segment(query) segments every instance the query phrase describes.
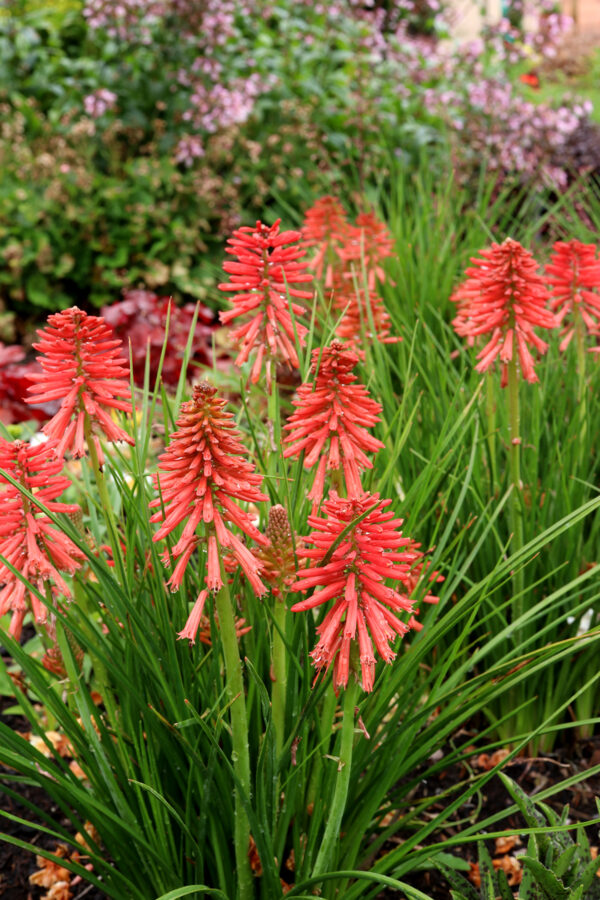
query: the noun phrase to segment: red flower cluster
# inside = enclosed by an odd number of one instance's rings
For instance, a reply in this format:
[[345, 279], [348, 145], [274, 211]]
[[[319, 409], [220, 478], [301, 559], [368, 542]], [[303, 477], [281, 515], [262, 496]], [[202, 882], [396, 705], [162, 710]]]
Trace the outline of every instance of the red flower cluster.
[[[315, 549], [300, 549], [297, 555], [311, 562], [291, 588], [297, 590], [320, 589], [291, 608], [293, 612], [307, 611], [330, 601], [334, 601], [317, 630], [320, 640], [311, 655], [317, 671], [334, 666], [334, 683], [336, 687], [346, 687], [352, 662], [353, 650], [357, 646], [364, 690], [369, 692], [373, 689], [376, 660], [373, 645], [381, 657], [389, 664], [396, 656], [390, 645], [397, 635], [403, 635], [416, 624], [412, 618], [406, 624], [397, 614], [412, 614], [415, 610], [410, 595], [427, 570], [417, 545], [399, 531], [403, 521], [386, 509], [391, 503], [390, 499], [381, 501], [378, 494], [365, 493], [359, 498], [344, 500], [333, 491], [322, 506], [323, 518], [312, 514], [308, 520], [313, 530], [306, 540]], [[346, 527], [365, 514], [364, 518], [351, 528], [331, 554], [331, 549]], [[385, 586], [387, 578], [400, 583], [400, 591]], [[438, 599], [428, 593], [424, 601], [435, 604]], [[441, 580], [436, 573], [425, 576], [430, 580]]]
[[580, 317], [589, 333], [596, 334], [600, 333], [600, 295], [594, 292], [600, 285], [600, 260], [596, 257], [597, 247], [593, 244], [585, 244], [575, 240], [567, 242], [556, 242], [553, 247], [553, 251], [550, 263], [546, 267], [546, 280], [552, 287], [552, 297], [550, 308], [556, 315], [557, 324], [562, 325], [560, 351], [565, 350], [574, 335], [577, 318]]
[[229, 528], [227, 522], [235, 524], [250, 538], [264, 546], [268, 542], [254, 525], [248, 513], [241, 509], [233, 500], [255, 503], [269, 498], [258, 490], [263, 478], [246, 458], [247, 452], [239, 440], [239, 433], [232, 422], [233, 414], [224, 411], [225, 401], [215, 397], [216, 389], [205, 381], [194, 387], [192, 400], [183, 404], [176, 424], [178, 430], [173, 434], [166, 450], [159, 458], [159, 472], [155, 477], [155, 485], [161, 496], [151, 502], [151, 508], [160, 508], [149, 521], [164, 523], [152, 539], [160, 541], [186, 520], [184, 530], [171, 551], [164, 551], [163, 560], [168, 565], [171, 553], [178, 561], [169, 582], [172, 591], [178, 590], [190, 558], [200, 541], [196, 534], [197, 527], [204, 525], [207, 551], [205, 582], [208, 589], [201, 592], [184, 631], [179, 635], [193, 640], [201, 619], [208, 592], [223, 587], [219, 557], [224, 548], [229, 548], [257, 594], [263, 594], [266, 589], [258, 575], [260, 566], [253, 554]]
[[498, 356], [502, 365], [502, 387], [507, 384], [508, 364], [517, 353], [522, 375], [529, 382], [539, 381], [534, 369], [534, 361], [528, 345], [532, 344], [541, 354], [547, 350], [547, 344], [534, 332], [534, 327], [553, 329], [556, 325], [556, 318], [546, 307], [549, 295], [532, 254], [511, 238], [480, 252], [483, 259], [472, 258], [474, 266], [466, 270], [467, 279], [454, 293], [450, 300], [458, 304], [458, 312], [452, 324], [459, 335], [474, 339], [481, 335], [490, 335], [490, 339], [478, 355], [477, 372], [484, 372], [491, 367]]
[[291, 313], [296, 317], [305, 315], [304, 306], [288, 301], [288, 296], [300, 299], [312, 299], [312, 292], [298, 289], [292, 285], [312, 282], [313, 276], [305, 271], [309, 263], [297, 261], [305, 255], [301, 246], [294, 246], [302, 236], [300, 232], [292, 231], [279, 232], [280, 219], [270, 227], [259, 221], [254, 228], [244, 227], [237, 229], [228, 241], [227, 253], [237, 257], [237, 261], [226, 261], [222, 268], [232, 276], [230, 282], [219, 284], [219, 290], [236, 292], [232, 299], [233, 309], [220, 313], [220, 323], [226, 324], [241, 316], [252, 316], [232, 331], [232, 339], [241, 346], [235, 364], [239, 366], [246, 362], [253, 351], [257, 353], [249, 379], [255, 384], [259, 379], [263, 361], [267, 358], [267, 381], [270, 388], [272, 362], [283, 362], [295, 368], [299, 366], [295, 345], [296, 336], [302, 345], [307, 331], [301, 323], [293, 321]]
[[349, 239], [352, 227], [340, 202], [332, 196], [323, 196], [306, 212], [302, 232], [305, 248], [316, 247], [316, 253], [309, 265], [314, 272], [317, 279], [323, 279], [326, 288], [333, 287], [342, 255], [342, 249]]
[[298, 397], [293, 402], [296, 409], [284, 427], [290, 433], [283, 442], [294, 444], [284, 450], [284, 458], [298, 456], [304, 451], [304, 464], [308, 469], [318, 464], [312, 488], [307, 497], [317, 503], [323, 498], [326, 471], [341, 469], [344, 475], [348, 497], [358, 497], [362, 492], [360, 470], [373, 467], [365, 451], [378, 452], [384, 445], [365, 430], [379, 422], [381, 406], [370, 398], [366, 387], [355, 383], [358, 377], [351, 372], [358, 362], [357, 354], [335, 340], [328, 348], [314, 350], [312, 356], [312, 369], [315, 379], [314, 384], [304, 384], [297, 390]]
[[[70, 599], [70, 591], [60, 572], [73, 574], [84, 557], [74, 543], [55, 526], [49, 518], [4, 477], [0, 474], [0, 554], [29, 582], [44, 594], [44, 582], [53, 582], [53, 589], [64, 599]], [[71, 484], [70, 480], [60, 474], [64, 461], [56, 454], [57, 441], [47, 441], [36, 446], [20, 441], [8, 442], [0, 438], [0, 466], [16, 481], [33, 494], [50, 510], [57, 513], [73, 513], [79, 511], [79, 506], [59, 502], [55, 499]], [[46, 623], [47, 610], [37, 597], [4, 563], [0, 563], [0, 582], [4, 585], [0, 591], [0, 616], [13, 611], [10, 632], [19, 638], [27, 606], [27, 594], [37, 623]]]
[[126, 359], [120, 357], [121, 344], [101, 317], [91, 316], [74, 307], [68, 310], [49, 316], [47, 329], [38, 332], [42, 340], [33, 347], [45, 355], [38, 358], [44, 371], [30, 376], [35, 383], [29, 390], [33, 396], [27, 402], [36, 404], [61, 400], [60, 410], [42, 429], [47, 436], [58, 441], [57, 452], [60, 457], [69, 449], [75, 457], [85, 456], [84, 429], [86, 417], [90, 424], [100, 463], [104, 460], [97, 434], [103, 434], [109, 442], [124, 441], [133, 445], [134, 441], [124, 430], [117, 426], [111, 415], [112, 410], [131, 411], [131, 403], [126, 401], [131, 395], [128, 381], [129, 371]]
[[391, 336], [391, 322], [383, 301], [377, 294], [377, 282], [384, 282], [387, 278], [380, 261], [394, 255], [394, 242], [386, 226], [372, 213], [359, 214], [355, 226], [348, 222], [341, 204], [332, 197], [323, 197], [306, 213], [303, 231], [306, 247], [314, 246], [318, 249], [310, 265], [320, 279], [325, 275], [324, 286], [333, 292], [334, 307], [342, 314], [336, 332], [338, 336], [354, 343], [373, 338], [385, 343], [395, 342], [401, 339]]

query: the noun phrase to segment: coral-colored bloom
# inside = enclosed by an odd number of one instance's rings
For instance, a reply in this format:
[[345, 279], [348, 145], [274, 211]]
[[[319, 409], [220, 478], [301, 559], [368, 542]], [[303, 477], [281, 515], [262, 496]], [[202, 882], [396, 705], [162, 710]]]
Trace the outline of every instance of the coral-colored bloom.
[[[295, 590], [318, 589], [309, 597], [292, 606], [292, 611], [297, 612], [313, 609], [331, 600], [333, 604], [317, 629], [320, 639], [311, 655], [317, 671], [334, 665], [334, 683], [336, 687], [346, 687], [349, 677], [352, 647], [357, 648], [361, 668], [363, 689], [369, 693], [374, 685], [375, 655], [373, 644], [381, 657], [389, 664], [396, 656], [390, 645], [397, 635], [404, 636], [415, 623], [401, 621], [397, 614], [410, 614], [416, 611], [410, 596], [416, 584], [424, 575], [430, 580], [440, 580], [436, 573], [427, 576], [422, 553], [418, 551], [418, 545], [399, 531], [403, 520], [395, 518], [393, 511], [386, 511], [392, 500], [380, 500], [379, 495], [366, 493], [360, 498], [345, 501], [333, 491], [321, 507], [325, 517], [309, 516], [308, 521], [314, 532], [306, 540], [314, 549], [299, 550], [298, 556], [312, 561], [310, 567], [301, 571], [299, 580], [291, 587]], [[366, 516], [348, 532], [333, 552], [328, 562], [322, 565], [333, 545], [347, 526], [366, 512]], [[387, 579], [399, 582], [400, 590], [391, 589], [384, 584]], [[438, 599], [427, 593], [426, 602], [435, 603]]]
[[376, 340], [380, 343], [392, 344], [400, 342], [403, 338], [391, 334], [392, 323], [382, 298], [359, 286], [346, 283], [334, 293], [334, 306], [338, 311], [342, 311], [342, 316], [336, 328], [336, 334], [339, 338], [349, 341], [353, 346], [357, 346], [357, 351], [361, 359], [364, 359], [364, 354], [358, 347], [366, 341]]
[[305, 248], [316, 248], [316, 252], [308, 265], [314, 272], [316, 278], [320, 280], [324, 277], [324, 284], [327, 289], [334, 285], [335, 275], [343, 264], [340, 254], [341, 249], [349, 240], [352, 227], [347, 219], [345, 211], [339, 201], [331, 196], [323, 196], [306, 212], [302, 232]]
[[251, 382], [259, 381], [263, 360], [267, 360], [267, 381], [270, 387], [272, 361], [281, 362], [298, 369], [299, 364], [295, 346], [296, 336], [302, 346], [307, 330], [299, 321], [293, 322], [292, 315], [299, 317], [305, 314], [304, 307], [288, 300], [288, 296], [299, 299], [312, 299], [312, 292], [299, 289], [293, 285], [312, 282], [312, 275], [303, 271], [308, 267], [308, 262], [297, 262], [306, 252], [299, 246], [295, 246], [302, 236], [300, 232], [294, 231], [279, 232], [280, 219], [270, 227], [259, 221], [255, 227], [243, 227], [235, 231], [229, 240], [226, 252], [236, 257], [237, 261], [226, 261], [222, 267], [231, 277], [230, 282], [219, 284], [219, 290], [236, 292], [232, 298], [233, 308], [220, 313], [220, 320], [224, 325], [241, 316], [250, 316], [245, 322], [233, 330], [232, 339], [241, 347], [235, 363], [238, 367], [244, 364], [255, 349], [257, 354], [251, 372]]
[[[44, 513], [4, 477], [0, 474], [0, 553], [17, 571], [43, 594], [45, 583], [53, 582], [53, 591], [63, 599], [70, 600], [71, 592], [60, 572], [74, 574], [84, 556], [74, 543], [56, 527]], [[33, 446], [21, 441], [10, 443], [0, 438], [0, 467], [31, 493], [51, 511], [57, 513], [72, 513], [80, 509], [75, 505], [62, 503], [55, 500], [72, 482], [61, 474], [63, 462], [56, 454], [56, 441], [49, 441]], [[0, 582], [4, 585], [0, 591], [0, 617], [12, 609], [11, 633], [19, 637], [29, 598], [36, 622], [43, 623], [47, 621], [47, 610], [37, 597], [4, 563], [0, 563]]]
[[381, 265], [381, 260], [395, 256], [394, 240], [385, 224], [373, 213], [362, 213], [356, 217], [356, 225], [350, 229], [347, 239], [340, 252], [348, 268], [348, 264], [354, 264], [353, 268], [360, 281], [364, 280], [362, 274], [363, 267], [366, 274], [366, 279], [369, 292], [375, 292], [377, 280], [384, 284], [387, 277], [385, 272]]
[[342, 470], [348, 497], [358, 497], [362, 492], [360, 470], [373, 467], [365, 451], [376, 452], [385, 446], [365, 430], [379, 422], [381, 406], [369, 397], [366, 387], [355, 383], [358, 377], [351, 372], [359, 360], [357, 354], [335, 340], [328, 348], [314, 350], [312, 356], [312, 370], [315, 375], [315, 383], [299, 386], [297, 399], [292, 402], [297, 408], [284, 427], [290, 432], [283, 443], [293, 443], [284, 450], [284, 458], [298, 456], [304, 451], [304, 464], [308, 469], [317, 465], [316, 475], [308, 497], [317, 503], [323, 497], [326, 471]]
[[263, 546], [268, 542], [254, 525], [249, 515], [234, 500], [255, 503], [269, 498], [259, 490], [263, 478], [247, 459], [247, 451], [239, 439], [239, 433], [232, 422], [233, 414], [224, 411], [225, 401], [216, 397], [216, 388], [205, 382], [195, 386], [192, 399], [182, 405], [175, 432], [166, 450], [159, 458], [159, 473], [155, 476], [155, 486], [161, 495], [149, 505], [159, 509], [149, 521], [164, 522], [152, 540], [160, 541], [186, 520], [182, 534], [170, 551], [165, 550], [162, 561], [168, 565], [171, 555], [178, 561], [168, 583], [173, 591], [179, 588], [187, 565], [200, 540], [196, 533], [198, 526], [204, 526], [204, 544], [207, 551], [205, 577], [206, 588], [200, 594], [182, 635], [189, 638], [191, 630], [198, 629], [208, 592], [222, 588], [220, 556], [226, 547], [230, 550], [258, 595], [267, 590], [258, 575], [260, 565], [249, 549], [231, 530], [227, 523], [233, 523], [247, 536]]
[[451, 298], [458, 306], [458, 313], [452, 324], [459, 335], [473, 339], [481, 335], [490, 335], [490, 339], [478, 355], [477, 372], [484, 372], [491, 367], [498, 356], [502, 365], [502, 386], [507, 385], [508, 363], [517, 355], [523, 377], [531, 383], [539, 380], [534, 370], [534, 361], [528, 345], [532, 344], [541, 354], [547, 350], [547, 345], [534, 331], [534, 327], [555, 328], [557, 323], [554, 314], [546, 308], [549, 295], [532, 254], [511, 238], [480, 252], [483, 259], [471, 258], [474, 267], [466, 269], [467, 279], [455, 292]]
[[74, 307], [68, 310], [49, 316], [47, 329], [38, 332], [41, 339], [34, 347], [44, 355], [38, 358], [44, 372], [29, 376], [36, 383], [28, 389], [34, 395], [26, 401], [35, 404], [60, 400], [61, 406], [58, 412], [42, 429], [47, 436], [58, 440], [57, 453], [62, 456], [69, 449], [76, 458], [85, 455], [84, 435], [86, 416], [90, 425], [99, 459], [102, 465], [103, 455], [97, 435], [102, 433], [110, 442], [125, 441], [133, 445], [133, 439], [115, 423], [111, 414], [113, 410], [131, 411], [131, 403], [126, 401], [131, 395], [128, 381], [129, 371], [127, 360], [119, 356], [122, 346], [102, 317], [92, 316]]
[[587, 331], [592, 334], [597, 334], [600, 330], [600, 295], [593, 290], [600, 287], [600, 260], [596, 258], [597, 249], [594, 244], [585, 244], [575, 240], [567, 242], [556, 242], [553, 247], [553, 251], [550, 263], [546, 267], [546, 280], [552, 287], [552, 299], [549, 306], [556, 315], [557, 323], [562, 325], [560, 351], [565, 350], [573, 337], [578, 317], [583, 322]]

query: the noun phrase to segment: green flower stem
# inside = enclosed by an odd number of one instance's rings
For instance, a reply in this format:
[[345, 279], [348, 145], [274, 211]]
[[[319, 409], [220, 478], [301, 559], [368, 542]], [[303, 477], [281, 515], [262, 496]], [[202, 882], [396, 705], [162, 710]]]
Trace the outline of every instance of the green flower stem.
[[272, 660], [274, 681], [272, 688], [272, 713], [275, 736], [276, 757], [280, 756], [285, 739], [285, 724], [287, 681], [287, 667], [286, 660], [287, 650], [282, 635], [286, 633], [287, 613], [286, 594], [282, 594], [281, 598], [274, 600], [274, 622], [272, 644]]
[[585, 326], [579, 310], [575, 310], [575, 334], [577, 361], [578, 379], [578, 390], [577, 395], [579, 423], [579, 435], [578, 440], [581, 453], [583, 452], [584, 442], [587, 429], [587, 415], [586, 402], [587, 398], [586, 381], [586, 337]]
[[[519, 395], [519, 378], [516, 355], [508, 364], [508, 390], [510, 454], [510, 476], [512, 488], [510, 499], [510, 522], [512, 534], [512, 540], [511, 549], [513, 554], [523, 547], [522, 491], [520, 465], [520, 451], [521, 447], [520, 424]], [[512, 576], [513, 604], [513, 620], [519, 619], [524, 611], [524, 598], [523, 594], [524, 584], [523, 572], [520, 567]], [[518, 634], [514, 638], [518, 642]]]
[[100, 465], [95, 443], [93, 437], [92, 426], [87, 412], [84, 419], [84, 433], [99, 495], [105, 517], [115, 565], [123, 582], [125, 578], [125, 567], [115, 519], [105, 480], [104, 474]]
[[324, 874], [330, 866], [334, 848], [338, 842], [343, 815], [345, 810], [352, 766], [352, 755], [354, 736], [354, 723], [355, 707], [359, 689], [359, 683], [352, 677], [345, 692], [344, 701], [340, 751], [336, 786], [324, 836], [312, 873], [312, 877]]
[[[325, 692], [321, 716], [319, 739], [321, 741], [331, 735], [333, 728], [334, 717], [337, 705], [337, 698], [335, 694], [331, 680], [330, 680]], [[313, 765], [307, 792], [307, 808], [314, 808], [317, 797], [320, 791], [320, 787], [324, 753], [328, 752], [329, 744], [320, 748], [315, 757], [315, 761]]]
[[494, 371], [488, 370], [485, 376], [485, 401], [487, 424], [487, 438], [490, 466], [490, 472], [492, 484], [492, 491], [495, 496], [498, 485], [497, 472], [496, 445], [496, 431], [497, 427], [496, 416], [497, 411], [496, 396], [496, 377]]
[[249, 755], [246, 704], [242, 670], [231, 599], [225, 573], [221, 562], [223, 586], [216, 595], [216, 608], [219, 620], [219, 630], [225, 663], [226, 681], [226, 688], [230, 709], [232, 733], [232, 762], [234, 771], [241, 787], [234, 792], [235, 818], [234, 840], [239, 892], [239, 900], [250, 900], [254, 896], [252, 876], [248, 856], [250, 832], [247, 815], [240, 794], [241, 790], [249, 799], [251, 795], [250, 760]]

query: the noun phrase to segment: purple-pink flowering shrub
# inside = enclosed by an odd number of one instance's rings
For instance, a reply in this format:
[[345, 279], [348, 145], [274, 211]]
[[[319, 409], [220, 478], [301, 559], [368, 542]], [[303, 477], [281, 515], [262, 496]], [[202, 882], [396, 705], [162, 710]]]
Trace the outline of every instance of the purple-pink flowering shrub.
[[426, 91], [425, 98], [428, 107], [444, 117], [451, 130], [456, 134], [458, 166], [479, 165], [483, 159], [490, 171], [520, 176], [523, 181], [542, 183], [552, 187], [564, 188], [567, 182], [567, 173], [558, 161], [571, 136], [585, 121], [591, 109], [589, 101], [569, 107], [563, 106], [554, 109], [545, 104], [533, 104], [518, 94], [509, 82], [483, 77], [478, 81], [469, 82], [460, 90]]

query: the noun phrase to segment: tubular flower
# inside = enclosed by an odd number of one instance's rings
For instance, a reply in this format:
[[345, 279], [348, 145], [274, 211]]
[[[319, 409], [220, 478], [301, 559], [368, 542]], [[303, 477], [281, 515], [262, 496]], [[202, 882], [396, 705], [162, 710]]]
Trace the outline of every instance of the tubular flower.
[[359, 497], [362, 493], [360, 470], [373, 467], [365, 451], [376, 452], [385, 446], [365, 430], [379, 422], [381, 406], [369, 397], [366, 387], [355, 383], [358, 377], [351, 372], [359, 360], [357, 354], [335, 340], [328, 348], [314, 350], [312, 356], [312, 371], [315, 376], [314, 383], [301, 385], [298, 390], [298, 397], [293, 402], [296, 409], [284, 427], [290, 432], [283, 442], [292, 445], [284, 450], [284, 458], [297, 457], [304, 451], [304, 465], [308, 468], [318, 465], [309, 497], [317, 504], [323, 497], [326, 472], [342, 470], [348, 497]]
[[[383, 299], [357, 286], [352, 288], [348, 284], [337, 290], [334, 296], [334, 307], [343, 312], [340, 320], [336, 328], [336, 334], [339, 338], [347, 340], [354, 345], [373, 340], [388, 344], [401, 342], [402, 338], [391, 334], [391, 319], [385, 307]], [[360, 358], [364, 360], [364, 352], [357, 350]]]
[[502, 387], [507, 384], [508, 364], [516, 354], [523, 377], [530, 383], [539, 381], [534, 369], [534, 361], [529, 348], [530, 343], [542, 354], [547, 350], [547, 344], [534, 332], [534, 327], [553, 328], [557, 325], [555, 316], [546, 307], [549, 295], [532, 254], [515, 241], [509, 238], [501, 244], [494, 244], [488, 249], [480, 251], [483, 259], [472, 258], [473, 267], [466, 270], [467, 279], [450, 298], [458, 304], [458, 313], [452, 324], [462, 337], [475, 338], [481, 335], [490, 335], [490, 339], [478, 355], [477, 372], [484, 372], [490, 368], [498, 356], [502, 365]]
[[350, 229], [347, 240], [340, 252], [345, 263], [355, 263], [355, 271], [361, 281], [361, 274], [363, 267], [366, 274], [367, 285], [370, 292], [375, 291], [377, 281], [384, 283], [387, 279], [386, 274], [381, 265], [383, 259], [395, 256], [394, 240], [385, 224], [373, 213], [362, 213], [356, 217], [356, 225]]
[[42, 429], [47, 436], [58, 441], [57, 452], [60, 457], [69, 449], [76, 458], [86, 455], [84, 441], [86, 417], [91, 428], [100, 464], [103, 464], [103, 455], [97, 435], [102, 434], [110, 442], [123, 441], [133, 445], [133, 439], [115, 423], [111, 414], [112, 410], [130, 411], [129, 369], [126, 359], [120, 357], [122, 342], [113, 333], [102, 317], [92, 316], [74, 307], [68, 310], [49, 316], [47, 329], [38, 332], [41, 340], [33, 346], [44, 355], [38, 358], [44, 372], [29, 376], [35, 383], [28, 389], [33, 395], [26, 402], [39, 403], [61, 400], [60, 410]]
[[155, 486], [161, 495], [150, 503], [151, 508], [160, 507], [149, 521], [163, 523], [152, 540], [157, 541], [164, 538], [185, 521], [185, 527], [171, 551], [166, 550], [162, 557], [165, 564], [169, 563], [171, 554], [177, 562], [168, 584], [173, 592], [179, 589], [188, 562], [200, 541], [195, 532], [200, 525], [204, 527], [203, 541], [207, 550], [205, 581], [207, 590], [201, 591], [182, 636], [190, 638], [190, 632], [197, 633], [208, 592], [222, 588], [220, 556], [226, 548], [230, 550], [258, 595], [267, 591], [258, 574], [260, 565], [249, 549], [230, 529], [228, 523], [234, 524], [247, 536], [264, 547], [268, 542], [254, 525], [249, 514], [238, 506], [235, 500], [255, 503], [269, 498], [258, 490], [263, 478], [246, 458], [247, 452], [239, 439], [239, 433], [232, 422], [233, 414], [224, 411], [225, 401], [216, 397], [216, 389], [205, 381], [194, 387], [192, 399], [182, 405], [175, 432], [166, 450], [159, 458], [159, 473], [154, 476]]
[[600, 261], [596, 257], [596, 246], [592, 244], [584, 244], [576, 240], [565, 242], [556, 242], [553, 247], [553, 251], [550, 263], [546, 267], [546, 280], [551, 286], [552, 299], [549, 306], [556, 315], [557, 323], [562, 326], [559, 350], [564, 351], [572, 339], [580, 318], [589, 333], [596, 334], [600, 331], [600, 296], [593, 290], [600, 287]]
[[328, 288], [333, 287], [336, 279], [336, 273], [343, 264], [340, 251], [349, 239], [352, 227], [347, 219], [345, 211], [339, 201], [331, 196], [323, 196], [306, 212], [302, 232], [305, 248], [316, 247], [316, 253], [308, 265], [314, 272], [317, 279], [324, 279], [324, 285]]
[[[358, 655], [364, 691], [369, 692], [374, 688], [375, 650], [389, 664], [396, 656], [390, 645], [397, 635], [403, 636], [415, 625], [413, 618], [406, 624], [397, 614], [411, 615], [415, 610], [410, 595], [425, 571], [418, 545], [399, 531], [403, 521], [386, 509], [392, 500], [380, 500], [379, 495], [366, 493], [360, 498], [345, 500], [332, 491], [322, 508], [324, 517], [309, 516], [308, 521], [314, 532], [305, 541], [315, 549], [301, 549], [297, 555], [310, 561], [309, 567], [300, 572], [301, 577], [292, 586], [293, 590], [317, 589], [310, 596], [291, 607], [294, 612], [308, 611], [332, 600], [332, 605], [317, 629], [320, 639], [311, 654], [317, 671], [333, 667], [334, 687], [346, 687], [353, 658]], [[349, 531], [331, 554], [331, 549], [344, 530], [361, 515], [366, 516]], [[400, 591], [385, 586], [386, 579], [399, 582]], [[424, 599], [432, 604], [438, 600], [429, 593]], [[440, 579], [436, 574], [425, 576], [430, 580]]]
[[305, 252], [300, 246], [294, 246], [302, 236], [300, 232], [294, 231], [279, 232], [280, 219], [271, 228], [259, 221], [255, 227], [243, 227], [235, 231], [228, 241], [227, 253], [237, 257], [237, 261], [226, 261], [222, 268], [232, 276], [230, 282], [218, 284], [220, 290], [234, 292], [232, 309], [220, 313], [221, 324], [227, 324], [241, 316], [248, 316], [246, 321], [233, 330], [232, 339], [241, 347], [235, 363], [238, 367], [246, 362], [255, 349], [256, 355], [250, 377], [251, 383], [257, 383], [265, 356], [267, 361], [267, 381], [270, 388], [272, 361], [281, 362], [298, 369], [299, 364], [295, 346], [296, 335], [302, 345], [307, 331], [301, 323], [293, 321], [291, 312], [296, 318], [305, 314], [304, 306], [288, 301], [288, 296], [299, 299], [312, 299], [312, 292], [298, 289], [292, 285], [312, 282], [313, 275], [305, 272], [309, 262], [298, 262]]
[[[70, 599], [71, 593], [60, 572], [73, 574], [84, 558], [77, 546], [53, 524], [49, 518], [0, 473], [0, 554], [29, 582], [44, 594], [46, 583], [52, 582], [52, 590], [64, 599]], [[70, 480], [60, 474], [63, 463], [56, 453], [57, 441], [47, 441], [36, 446], [20, 441], [8, 442], [0, 438], [0, 468], [4, 470], [16, 481], [33, 494], [51, 511], [57, 513], [74, 513], [78, 506], [55, 501], [57, 497], [71, 484]], [[0, 616], [13, 611], [10, 632], [19, 637], [29, 598], [36, 622], [43, 623], [47, 621], [47, 610], [37, 597], [4, 563], [0, 563]]]

